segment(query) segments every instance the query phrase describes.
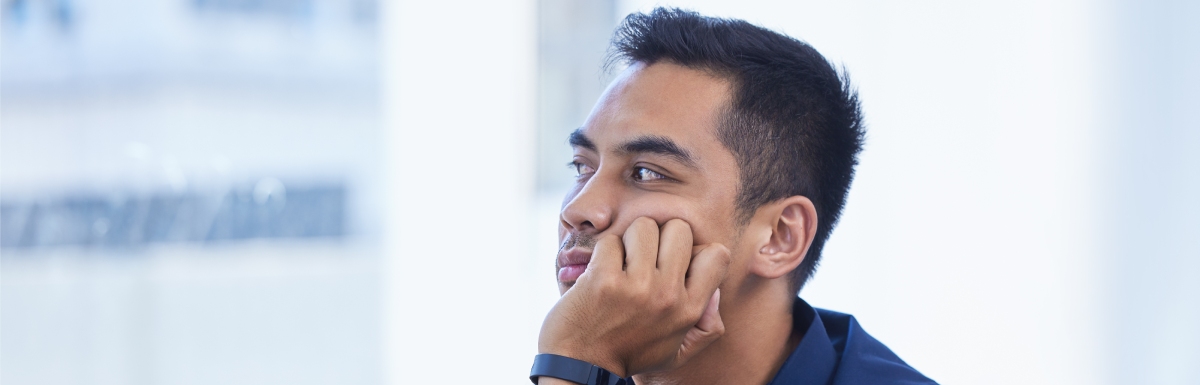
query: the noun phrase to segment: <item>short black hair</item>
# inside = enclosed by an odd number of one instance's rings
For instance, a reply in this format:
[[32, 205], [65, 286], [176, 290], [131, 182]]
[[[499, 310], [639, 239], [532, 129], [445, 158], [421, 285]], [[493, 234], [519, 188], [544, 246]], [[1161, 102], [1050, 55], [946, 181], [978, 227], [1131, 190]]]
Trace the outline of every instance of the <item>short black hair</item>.
[[730, 81], [733, 86], [730, 105], [724, 114], [718, 136], [738, 161], [740, 185], [737, 201], [739, 226], [744, 226], [758, 208], [765, 204], [796, 195], [808, 197], [814, 204], [818, 217], [818, 228], [810, 249], [791, 277], [792, 288], [797, 292], [815, 271], [823, 246], [842, 211], [865, 135], [857, 92], [852, 88], [844, 68], [840, 72], [811, 46], [801, 41], [740, 20], [707, 17], [691, 11], [659, 7], [648, 14], [637, 13], [627, 16], [613, 35], [607, 66], [616, 62], [652, 64], [663, 61], [711, 73]]

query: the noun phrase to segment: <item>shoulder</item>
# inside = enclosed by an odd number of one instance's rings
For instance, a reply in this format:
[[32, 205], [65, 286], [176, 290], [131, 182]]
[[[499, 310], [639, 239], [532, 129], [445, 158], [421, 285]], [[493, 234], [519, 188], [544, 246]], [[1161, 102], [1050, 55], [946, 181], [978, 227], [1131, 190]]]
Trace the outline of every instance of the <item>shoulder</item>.
[[867, 333], [852, 315], [823, 309], [815, 309], [826, 329], [831, 341], [841, 357], [832, 382], [833, 385], [880, 384], [937, 384], [907, 364], [886, 346]]

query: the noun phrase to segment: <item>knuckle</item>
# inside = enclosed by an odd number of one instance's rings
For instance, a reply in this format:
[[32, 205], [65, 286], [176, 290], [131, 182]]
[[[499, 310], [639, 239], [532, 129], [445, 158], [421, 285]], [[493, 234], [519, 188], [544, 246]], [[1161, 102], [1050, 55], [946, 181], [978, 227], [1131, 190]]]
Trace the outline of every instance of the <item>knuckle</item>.
[[658, 305], [662, 301], [661, 296], [658, 291], [647, 287], [647, 290], [642, 291], [643, 296], [646, 300], [646, 303], [651, 304]]
[[677, 304], [681, 302], [681, 294], [673, 290], [669, 290], [664, 292], [661, 296], [661, 300], [667, 304], [672, 305]]
[[604, 244], [613, 247], [619, 248], [622, 244], [622, 239], [614, 234], [608, 234], [601, 236], [597, 242], [597, 246]]
[[682, 326], [694, 326], [701, 320], [701, 316], [698, 314], [680, 313], [673, 318], [675, 324]]
[[674, 237], [686, 237], [690, 238], [692, 232], [689, 224], [681, 219], [672, 219], [665, 223], [662, 229], [662, 234], [669, 234]]
[[673, 309], [678, 302], [677, 295], [670, 293], [660, 293], [654, 297], [653, 301], [653, 305], [656, 310], [663, 311], [669, 311]]
[[723, 336], [725, 333], [725, 327], [723, 323], [724, 322], [719, 322], [714, 325], [710, 331], [712, 336], [717, 337]]
[[726, 246], [719, 244], [711, 244], [704, 252], [709, 259], [710, 257], [717, 267], [721, 269], [727, 268], [732, 262], [731, 254]]
[[623, 288], [636, 303], [646, 307], [648, 307], [653, 304], [653, 300], [654, 298], [647, 285], [640, 283], [633, 283], [631, 284], [626, 284]]
[[671, 303], [663, 300], [655, 300], [651, 302], [651, 307], [655, 312], [662, 313], [669, 313], [672, 307]]
[[713, 243], [708, 248], [714, 256], [720, 260], [727, 262], [730, 258], [730, 252], [728, 248], [724, 245], [719, 243]]
[[721, 256], [727, 258], [730, 256], [730, 252], [728, 248], [723, 244], [719, 243], [715, 244], [715, 245], [717, 253]]
[[664, 228], [670, 228], [674, 230], [685, 230], [690, 231], [690, 225], [685, 221], [681, 219], [675, 218], [677, 219], [672, 219], [668, 221], [664, 224]]
[[626, 232], [625, 236], [645, 235], [647, 233], [654, 232], [658, 225], [651, 219], [647, 217], [639, 217], [632, 222]]

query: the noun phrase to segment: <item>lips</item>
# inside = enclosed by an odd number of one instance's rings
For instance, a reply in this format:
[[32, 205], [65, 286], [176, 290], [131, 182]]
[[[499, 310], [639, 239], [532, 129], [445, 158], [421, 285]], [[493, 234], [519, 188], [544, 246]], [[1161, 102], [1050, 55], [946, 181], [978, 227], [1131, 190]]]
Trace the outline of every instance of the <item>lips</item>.
[[557, 259], [558, 273], [558, 281], [561, 283], [574, 283], [584, 271], [591, 258], [592, 251], [577, 248], [573, 248], [560, 253]]

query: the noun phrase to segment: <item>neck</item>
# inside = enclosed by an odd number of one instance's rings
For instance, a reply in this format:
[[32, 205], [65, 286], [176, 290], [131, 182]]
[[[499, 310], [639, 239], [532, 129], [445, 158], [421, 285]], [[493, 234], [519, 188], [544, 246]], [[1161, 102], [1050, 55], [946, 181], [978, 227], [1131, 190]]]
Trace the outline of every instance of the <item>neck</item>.
[[636, 375], [635, 380], [638, 385], [755, 383], [764, 384], [771, 380], [797, 345], [803, 330], [793, 335], [792, 326], [792, 308], [795, 294], [787, 290], [786, 284], [781, 288], [775, 280], [761, 280], [757, 282], [744, 282], [736, 297], [726, 297], [724, 288], [720, 309], [726, 331], [724, 335], [680, 367], [670, 371]]

